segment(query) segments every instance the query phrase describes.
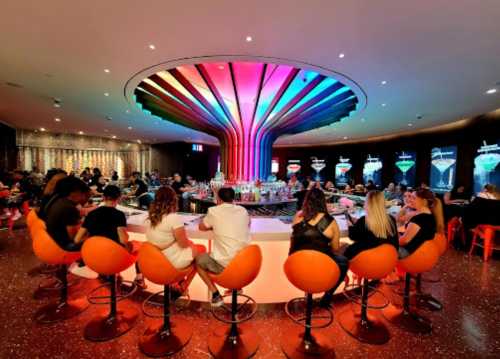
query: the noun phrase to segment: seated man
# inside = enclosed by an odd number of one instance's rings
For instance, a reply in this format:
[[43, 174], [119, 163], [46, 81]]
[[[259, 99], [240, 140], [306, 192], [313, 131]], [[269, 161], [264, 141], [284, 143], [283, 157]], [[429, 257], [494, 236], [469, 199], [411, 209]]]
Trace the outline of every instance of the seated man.
[[209, 276], [207, 272], [218, 274], [222, 272], [235, 256], [238, 252], [248, 245], [250, 240], [250, 219], [248, 213], [244, 207], [233, 204], [235, 193], [232, 188], [219, 188], [217, 199], [218, 205], [209, 209], [207, 214], [199, 225], [199, 229], [203, 231], [213, 230], [214, 234], [212, 251], [210, 255], [206, 253], [199, 254], [196, 258], [197, 271], [212, 293], [212, 306], [220, 306], [224, 304], [222, 297]]
[[[124, 247], [130, 252], [134, 252], [139, 248], [134, 248], [133, 242], [130, 242], [128, 234], [126, 230], [127, 223], [125, 214], [116, 208], [121, 196], [121, 191], [117, 186], [109, 185], [104, 188], [103, 193], [104, 200], [103, 205], [92, 211], [87, 215], [75, 238], [75, 243], [82, 243], [87, 237], [98, 236], [102, 236], [111, 239]], [[134, 281], [140, 288], [145, 288], [144, 278], [136, 262], [136, 277]]]

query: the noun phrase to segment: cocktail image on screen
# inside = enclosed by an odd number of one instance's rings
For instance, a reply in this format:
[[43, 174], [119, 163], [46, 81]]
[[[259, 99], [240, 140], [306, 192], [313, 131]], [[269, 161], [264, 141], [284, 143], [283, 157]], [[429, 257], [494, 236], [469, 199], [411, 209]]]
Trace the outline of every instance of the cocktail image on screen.
[[371, 155], [368, 155], [367, 159], [364, 164], [363, 171], [363, 177], [365, 184], [370, 180], [374, 182], [374, 184], [378, 186], [381, 185], [381, 175], [382, 163], [378, 157], [371, 157]]
[[413, 186], [415, 181], [415, 171], [416, 157], [415, 152], [406, 152], [404, 151], [400, 153], [396, 153], [396, 160], [395, 164], [397, 169], [395, 178], [395, 182], [409, 186]]
[[455, 182], [456, 164], [456, 156], [457, 150], [456, 146], [449, 146], [440, 148], [436, 147], [431, 150], [431, 162], [430, 185], [433, 190], [440, 192], [450, 191], [453, 187]]
[[500, 187], [500, 147], [499, 142], [495, 143], [497, 144], [489, 145], [483, 140], [483, 145], [477, 150], [478, 155], [474, 158], [474, 193], [480, 192], [484, 185], [489, 184], [493, 184]]
[[287, 178], [291, 178], [289, 177], [294, 174], [296, 175], [299, 175], [301, 168], [301, 161], [299, 160], [288, 160], [287, 169]]
[[323, 179], [320, 173], [326, 167], [326, 163], [325, 160], [321, 160], [316, 158], [317, 157], [311, 157], [311, 167], [315, 172], [313, 176], [313, 180], [316, 181], [322, 182], [324, 180]]
[[340, 162], [336, 164], [335, 169], [335, 175], [336, 185], [337, 185], [343, 186], [349, 183], [350, 177], [348, 173], [351, 169], [353, 164], [349, 163], [350, 159], [348, 158], [344, 158], [340, 155], [339, 161]]

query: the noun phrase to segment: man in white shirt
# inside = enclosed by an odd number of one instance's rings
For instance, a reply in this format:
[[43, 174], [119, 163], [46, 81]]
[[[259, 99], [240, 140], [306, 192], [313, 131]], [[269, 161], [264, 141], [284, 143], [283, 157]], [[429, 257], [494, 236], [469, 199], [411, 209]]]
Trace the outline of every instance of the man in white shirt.
[[217, 200], [218, 205], [209, 209], [207, 214], [199, 224], [199, 230], [206, 231], [212, 230], [214, 235], [211, 255], [204, 253], [196, 257], [197, 271], [212, 293], [212, 305], [217, 306], [223, 305], [223, 301], [222, 297], [209, 276], [207, 272], [218, 274], [229, 264], [236, 254], [248, 245], [250, 240], [250, 219], [248, 213], [244, 207], [233, 204], [235, 193], [232, 188], [221, 188], [218, 192]]

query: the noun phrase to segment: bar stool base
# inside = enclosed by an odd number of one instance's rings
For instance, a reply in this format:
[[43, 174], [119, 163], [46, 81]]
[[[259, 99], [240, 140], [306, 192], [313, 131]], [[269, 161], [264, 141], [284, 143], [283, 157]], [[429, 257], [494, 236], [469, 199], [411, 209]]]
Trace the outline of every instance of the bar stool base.
[[192, 336], [192, 329], [188, 324], [180, 321], [171, 321], [171, 326], [169, 335], [168, 333], [163, 331], [163, 322], [152, 325], [146, 329], [146, 330], [139, 340], [139, 347], [142, 353], [151, 357], [159, 357], [172, 355], [180, 351], [190, 340]]
[[35, 321], [41, 324], [47, 324], [65, 320], [72, 318], [79, 314], [88, 308], [89, 304], [85, 298], [81, 298], [77, 299], [69, 300], [63, 303], [57, 302], [51, 303], [41, 308], [35, 313], [34, 317]]
[[87, 340], [94, 341], [108, 341], [124, 334], [133, 328], [138, 317], [138, 312], [133, 308], [118, 309], [116, 316], [110, 318], [108, 314], [103, 314], [89, 322], [85, 327], [84, 332], [84, 336]]
[[380, 345], [387, 343], [391, 337], [388, 329], [379, 319], [367, 314], [369, 320], [362, 324], [360, 313], [355, 313], [349, 309], [339, 314], [338, 321], [341, 327], [350, 335], [361, 342], [369, 344]]
[[415, 299], [416, 305], [418, 308], [425, 309], [431, 311], [441, 311], [443, 308], [443, 304], [436, 298], [429, 294], [421, 293], [423, 294], [415, 294]]
[[210, 352], [214, 358], [221, 359], [251, 358], [257, 352], [260, 342], [260, 338], [255, 333], [255, 331], [249, 329], [249, 327], [243, 326], [238, 326], [238, 335], [234, 339], [229, 336], [230, 328], [226, 326], [219, 326], [210, 336], [208, 340], [208, 347]]
[[281, 341], [281, 347], [286, 357], [292, 359], [298, 359], [315, 357], [328, 358], [334, 358], [335, 354], [333, 349], [333, 345], [329, 338], [320, 333], [315, 332], [311, 333], [313, 340], [312, 342], [306, 343], [303, 338], [304, 333], [302, 328], [292, 328], [284, 334]]
[[405, 312], [403, 308], [399, 308], [393, 305], [391, 305], [383, 310], [383, 316], [389, 321], [402, 329], [412, 333], [419, 334], [429, 334], [432, 330], [432, 324], [430, 320], [414, 312]]

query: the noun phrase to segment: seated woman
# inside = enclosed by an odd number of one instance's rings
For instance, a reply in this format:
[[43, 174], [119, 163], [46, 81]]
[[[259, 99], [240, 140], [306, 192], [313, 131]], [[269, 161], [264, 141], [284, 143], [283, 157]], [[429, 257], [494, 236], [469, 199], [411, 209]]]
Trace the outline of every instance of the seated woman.
[[386, 211], [384, 194], [379, 191], [370, 191], [367, 195], [365, 205], [366, 214], [353, 223], [350, 217], [348, 221], [349, 227], [349, 237], [354, 243], [348, 246], [343, 254], [350, 260], [363, 251], [377, 247], [382, 244], [388, 244], [393, 245], [397, 250], [399, 246], [396, 222]]
[[416, 211], [414, 207], [414, 198], [412, 190], [407, 190], [403, 196], [403, 205], [398, 214], [397, 215], [397, 224], [398, 228], [405, 228], [410, 219], [415, 215]]
[[[127, 225], [126, 217], [124, 213], [116, 208], [121, 196], [121, 191], [117, 186], [109, 185], [104, 190], [103, 196], [104, 198], [103, 205], [89, 212], [77, 233], [74, 242], [79, 243], [83, 241], [88, 237], [97, 236], [102, 236], [110, 239], [126, 248], [131, 253], [138, 251], [138, 242], [129, 241], [129, 237], [126, 229]], [[145, 288], [144, 278], [136, 262], [136, 276], [134, 281], [140, 288]]]
[[348, 266], [348, 262], [345, 257], [334, 253], [340, 249], [340, 232], [336, 221], [328, 214], [326, 202], [323, 191], [317, 188], [313, 188], [307, 192], [302, 209], [295, 216], [293, 222], [293, 229], [290, 246], [289, 255], [300, 250], [315, 250], [328, 255], [336, 262], [340, 270], [340, 276], [338, 281], [331, 289], [324, 293], [319, 304], [325, 307], [329, 307], [336, 289], [342, 282], [347, 272]]
[[434, 239], [437, 231], [437, 223], [442, 223], [442, 210], [440, 211], [439, 205], [436, 205], [436, 199], [433, 193], [427, 189], [418, 189], [413, 195], [414, 207], [416, 211], [414, 216], [410, 220], [407, 225], [404, 233], [399, 239], [399, 258], [404, 258], [410, 255], [414, 252], [426, 241]]
[[[162, 186], [157, 191], [154, 199], [149, 208], [149, 216], [146, 225], [146, 239], [160, 249], [165, 256], [175, 268], [180, 269], [187, 267], [192, 263], [197, 254], [206, 252], [205, 247], [201, 245], [195, 245], [188, 239], [182, 219], [177, 213], [178, 207], [178, 199], [175, 190], [169, 186]], [[178, 288], [173, 288], [172, 295], [174, 300], [186, 291], [195, 275], [197, 271], [193, 270], [192, 273], [178, 284]]]

